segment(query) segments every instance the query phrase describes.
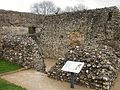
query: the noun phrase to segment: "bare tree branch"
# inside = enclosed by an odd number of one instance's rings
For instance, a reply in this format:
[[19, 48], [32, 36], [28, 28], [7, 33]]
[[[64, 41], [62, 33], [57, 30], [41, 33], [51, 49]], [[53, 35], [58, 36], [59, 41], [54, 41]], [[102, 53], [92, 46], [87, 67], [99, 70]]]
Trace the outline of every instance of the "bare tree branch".
[[33, 6], [31, 8], [31, 12], [37, 14], [41, 14], [45, 15], [52, 14], [58, 14], [61, 10], [62, 9], [54, 5], [54, 3], [50, 1], [44, 1], [42, 2], [33, 4]]
[[81, 4], [79, 4], [73, 7], [68, 6], [65, 8], [65, 12], [69, 12], [80, 11], [86, 9], [88, 9], [85, 5]]

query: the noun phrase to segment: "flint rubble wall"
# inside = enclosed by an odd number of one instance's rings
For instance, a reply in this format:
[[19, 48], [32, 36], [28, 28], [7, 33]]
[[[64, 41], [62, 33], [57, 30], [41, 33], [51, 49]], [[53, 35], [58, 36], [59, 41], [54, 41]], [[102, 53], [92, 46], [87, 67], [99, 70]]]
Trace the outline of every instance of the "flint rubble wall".
[[4, 35], [2, 38], [2, 53], [3, 53], [2, 57], [5, 59], [10, 61], [11, 62], [20, 64], [22, 66], [27, 69], [32, 68], [38, 71], [46, 73], [45, 72], [45, 64], [43, 58], [42, 58], [40, 53], [38, 49], [39, 49], [39, 48], [36, 42], [30, 37], [26, 35], [20, 35], [16, 36], [10, 35]]
[[[26, 13], [9, 11], [1, 10], [0, 13], [0, 20], [2, 35], [6, 34], [7, 33], [15, 35], [21, 34], [28, 34], [28, 27], [36, 27], [37, 36], [39, 47], [41, 47], [44, 57], [54, 58], [58, 58], [59, 57], [64, 56], [65, 52], [72, 46], [84, 44], [89, 45], [87, 44], [92, 44], [101, 43], [109, 45], [113, 47], [120, 47], [118, 43], [119, 43], [120, 31], [119, 32], [120, 22], [120, 15], [119, 10], [115, 7], [108, 7], [110, 8], [106, 8], [91, 10], [87, 10], [74, 12], [70, 12], [57, 15], [51, 15], [47, 16], [31, 14], [32, 13]], [[116, 43], [111, 43], [114, 41]]]

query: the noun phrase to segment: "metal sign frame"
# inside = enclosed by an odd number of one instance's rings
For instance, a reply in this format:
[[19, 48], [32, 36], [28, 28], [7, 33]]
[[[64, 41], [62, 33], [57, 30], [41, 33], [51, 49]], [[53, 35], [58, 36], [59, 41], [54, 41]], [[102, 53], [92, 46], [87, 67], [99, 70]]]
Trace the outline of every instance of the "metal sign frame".
[[67, 61], [64, 66], [63, 66], [61, 70], [68, 72], [72, 73], [71, 74], [70, 78], [71, 78], [70, 82], [71, 88], [74, 88], [74, 83], [75, 75], [74, 77], [75, 73], [79, 73], [83, 67], [84, 66], [84, 62], [79, 62], [71, 61]]
[[68, 72], [79, 73], [83, 67], [84, 66], [84, 62], [79, 62], [71, 61], [67, 61], [64, 66], [63, 66], [61, 70]]

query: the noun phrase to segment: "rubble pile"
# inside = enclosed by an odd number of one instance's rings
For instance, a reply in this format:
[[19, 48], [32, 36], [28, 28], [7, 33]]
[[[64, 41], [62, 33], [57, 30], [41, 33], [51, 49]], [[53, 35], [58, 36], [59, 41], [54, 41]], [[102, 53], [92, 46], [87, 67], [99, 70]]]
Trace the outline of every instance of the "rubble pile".
[[5, 35], [2, 40], [3, 55], [3, 59], [4, 58], [12, 62], [17, 63], [21, 65], [26, 68], [33, 68], [38, 71], [45, 72], [45, 66], [43, 58], [42, 60], [40, 53], [39, 55], [38, 46], [36, 43], [31, 37], [23, 35], [21, 36], [15, 36], [9, 35]]
[[77, 46], [74, 48], [73, 48], [66, 53], [64, 58], [60, 58], [58, 62], [54, 65], [48, 73], [48, 77], [50, 77], [58, 80], [67, 81], [69, 82], [70, 80], [70, 74], [69, 72], [65, 72], [61, 70], [61, 69], [66, 62], [66, 61], [70, 60], [71, 61], [84, 62], [85, 64], [80, 73], [79, 74], [75, 74], [75, 82], [76, 84], [84, 86], [90, 88], [106, 90], [109, 90], [112, 85], [112, 83], [115, 79], [117, 77], [117, 73], [119, 69], [120, 65], [120, 59], [113, 53], [114, 51], [114, 49], [108, 46], [104, 45], [95, 45], [93, 46], [85, 46], [83, 47]]

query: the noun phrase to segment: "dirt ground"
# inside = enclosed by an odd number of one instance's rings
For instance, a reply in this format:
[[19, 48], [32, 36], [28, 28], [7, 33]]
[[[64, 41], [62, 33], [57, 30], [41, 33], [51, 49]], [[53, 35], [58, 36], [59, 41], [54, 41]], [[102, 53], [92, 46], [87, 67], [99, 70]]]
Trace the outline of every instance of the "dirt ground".
[[[36, 71], [34, 70], [27, 70], [23, 71], [15, 73], [8, 75], [3, 76], [1, 77], [11, 82], [26, 88], [28, 90], [73, 90], [73, 89], [70, 88], [70, 84], [66, 82], [58, 81], [47, 77], [47, 75]], [[112, 90], [120, 90], [120, 73], [119, 75], [111, 89]], [[45, 61], [47, 68], [48, 71], [52, 65], [53, 66], [55, 62], [56, 61], [49, 59], [51, 60], [47, 59]], [[75, 85], [75, 86], [74, 90], [88, 90], [92, 90], [94, 89], [89, 89], [81, 86]]]

